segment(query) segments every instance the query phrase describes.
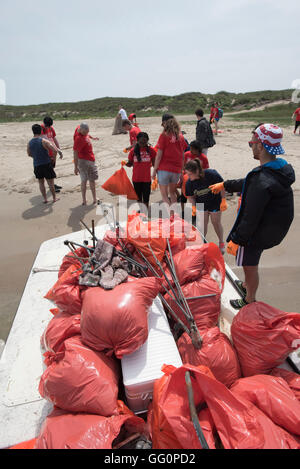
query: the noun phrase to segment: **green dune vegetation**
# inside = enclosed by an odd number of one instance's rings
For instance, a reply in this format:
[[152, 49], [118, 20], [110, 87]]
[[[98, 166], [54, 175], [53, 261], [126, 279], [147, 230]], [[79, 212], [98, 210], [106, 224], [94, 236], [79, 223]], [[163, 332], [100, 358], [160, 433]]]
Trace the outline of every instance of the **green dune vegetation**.
[[234, 113], [242, 111], [249, 111], [230, 116], [237, 120], [252, 120], [256, 121], [275, 120], [280, 123], [291, 123], [291, 115], [297, 104], [283, 104], [260, 111], [251, 111], [258, 107], [282, 101], [288, 103], [292, 95], [292, 90], [270, 91], [271, 90], [243, 93], [232, 93], [221, 91], [215, 94], [205, 94], [198, 92], [193, 92], [172, 96], [154, 95], [142, 98], [106, 97], [88, 101], [64, 103], [52, 103], [36, 105], [16, 106], [0, 105], [0, 123], [10, 122], [39, 121], [47, 115], [51, 115], [55, 120], [79, 120], [95, 118], [115, 118], [120, 103], [129, 112], [136, 112], [139, 118], [144, 117], [158, 116], [165, 112], [169, 112], [178, 115], [187, 115], [194, 114], [195, 109], [201, 107], [208, 113], [212, 103], [217, 100], [225, 113]]

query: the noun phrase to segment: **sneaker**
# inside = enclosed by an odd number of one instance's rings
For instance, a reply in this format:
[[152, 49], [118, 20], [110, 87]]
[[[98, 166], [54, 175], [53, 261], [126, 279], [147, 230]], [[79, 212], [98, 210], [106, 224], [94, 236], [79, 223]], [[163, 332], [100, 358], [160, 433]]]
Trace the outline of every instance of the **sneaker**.
[[62, 186], [56, 185], [55, 183], [55, 189], [62, 189]]
[[235, 280], [235, 283], [236, 285], [239, 289], [243, 295], [245, 297], [247, 293], [247, 291], [245, 287], [243, 286], [243, 282], [239, 280]]
[[230, 300], [230, 303], [233, 308], [238, 310], [249, 304], [250, 303], [247, 303], [245, 299], [237, 299], [235, 300]]

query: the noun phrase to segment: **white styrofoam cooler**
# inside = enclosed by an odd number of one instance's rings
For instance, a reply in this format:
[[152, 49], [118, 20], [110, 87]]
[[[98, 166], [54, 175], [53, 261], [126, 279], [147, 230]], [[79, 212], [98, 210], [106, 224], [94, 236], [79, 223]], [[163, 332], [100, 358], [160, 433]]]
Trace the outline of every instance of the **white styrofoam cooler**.
[[121, 362], [125, 392], [129, 408], [136, 414], [141, 413], [146, 411], [153, 394], [153, 388], [155, 380], [160, 378], [163, 374], [161, 369], [164, 364], [171, 365], [178, 367], [182, 366], [182, 361], [173, 336], [171, 332], [167, 318], [160, 300], [156, 297], [148, 314], [148, 325], [149, 333], [147, 341], [135, 352], [129, 355], [123, 357]]

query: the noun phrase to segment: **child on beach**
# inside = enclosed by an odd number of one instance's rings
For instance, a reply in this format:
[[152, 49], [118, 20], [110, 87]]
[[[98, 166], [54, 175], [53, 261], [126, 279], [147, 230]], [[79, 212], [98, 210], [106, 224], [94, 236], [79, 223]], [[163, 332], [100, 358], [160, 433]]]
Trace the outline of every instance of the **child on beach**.
[[219, 247], [223, 255], [225, 252], [225, 247], [223, 235], [223, 227], [221, 221], [221, 212], [227, 209], [227, 206], [225, 196], [225, 191], [221, 192], [218, 197], [210, 192], [202, 195], [198, 192], [207, 189], [211, 186], [210, 181], [222, 182], [223, 180], [219, 173], [215, 170], [211, 169], [203, 169], [201, 163], [200, 159], [197, 158], [188, 162], [185, 167], [185, 171], [189, 179], [186, 183], [186, 187], [185, 189], [188, 200], [193, 206], [193, 211], [195, 214], [196, 204], [203, 204], [204, 220], [203, 235], [206, 237], [209, 219], [211, 219], [212, 224], [219, 240]]
[[195, 140], [190, 143], [190, 151], [185, 152], [184, 157], [184, 166], [190, 161], [197, 158], [201, 161], [202, 169], [207, 169], [209, 168], [209, 164], [207, 156], [203, 153], [202, 154], [202, 149], [200, 143]]
[[124, 130], [129, 132], [130, 146], [125, 149], [126, 151], [127, 152], [128, 152], [133, 149], [137, 142], [137, 136], [140, 132], [141, 134], [141, 129], [136, 125], [135, 127], [130, 120], [127, 119], [123, 121], [122, 126], [123, 130]]
[[128, 167], [133, 167], [133, 174], [132, 179], [134, 188], [138, 197], [138, 201], [145, 204], [148, 209], [149, 206], [149, 202], [151, 190], [151, 167], [154, 165], [156, 154], [155, 150], [149, 145], [149, 138], [148, 134], [144, 132], [140, 132], [137, 136], [137, 142], [134, 148], [130, 151], [127, 162], [123, 160], [122, 164]]
[[[58, 141], [56, 137], [56, 133], [53, 127], [53, 120], [51, 117], [47, 116], [43, 119], [43, 124], [41, 124], [42, 130], [42, 138], [44, 138], [50, 141], [50, 143], [54, 144], [60, 150], [60, 146]], [[52, 166], [54, 170], [56, 164], [56, 160], [57, 152], [55, 152], [51, 150], [49, 150], [49, 154], [51, 161]], [[62, 187], [55, 184], [55, 192], [59, 192]]]

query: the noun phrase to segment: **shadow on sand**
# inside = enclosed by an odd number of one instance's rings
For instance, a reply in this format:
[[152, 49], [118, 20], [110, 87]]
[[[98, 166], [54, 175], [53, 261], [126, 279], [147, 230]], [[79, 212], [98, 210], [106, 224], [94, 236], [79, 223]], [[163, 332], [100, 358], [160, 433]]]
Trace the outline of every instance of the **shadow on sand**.
[[[83, 227], [80, 222], [81, 219], [84, 220], [84, 217], [90, 212], [94, 210], [96, 210], [96, 205], [91, 204], [84, 206], [80, 205], [76, 207], [70, 209], [71, 213], [68, 220], [67, 225], [67, 226], [71, 227], [72, 231], [75, 232], [79, 231], [83, 229]], [[91, 224], [89, 219], [86, 223], [90, 226]]]
[[49, 201], [46, 205], [45, 203], [44, 205], [42, 196], [35, 196], [30, 199], [29, 200], [32, 205], [32, 207], [23, 212], [22, 217], [22, 218], [26, 220], [43, 217], [49, 215], [53, 210], [53, 203]]

